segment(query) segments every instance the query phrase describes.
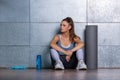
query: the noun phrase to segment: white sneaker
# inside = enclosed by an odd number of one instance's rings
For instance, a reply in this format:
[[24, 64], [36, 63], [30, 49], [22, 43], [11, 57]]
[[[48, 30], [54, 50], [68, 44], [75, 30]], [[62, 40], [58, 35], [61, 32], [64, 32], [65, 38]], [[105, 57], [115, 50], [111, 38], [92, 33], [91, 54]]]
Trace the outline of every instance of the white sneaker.
[[82, 60], [80, 61], [79, 61], [77, 66], [76, 69], [79, 70], [86, 70], [87, 68], [87, 67], [83, 60]]
[[55, 69], [58, 70], [63, 70], [64, 68], [64, 67], [62, 63], [63, 62], [57, 62], [55, 66]]

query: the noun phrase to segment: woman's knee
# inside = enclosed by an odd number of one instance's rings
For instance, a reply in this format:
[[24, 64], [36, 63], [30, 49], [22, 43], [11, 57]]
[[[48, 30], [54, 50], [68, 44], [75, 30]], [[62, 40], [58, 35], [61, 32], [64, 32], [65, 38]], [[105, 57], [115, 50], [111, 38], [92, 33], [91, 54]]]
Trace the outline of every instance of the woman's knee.
[[50, 47], [50, 52], [55, 51], [57, 51], [55, 49], [51, 48]]
[[77, 50], [76, 53], [83, 52], [83, 49], [81, 48]]

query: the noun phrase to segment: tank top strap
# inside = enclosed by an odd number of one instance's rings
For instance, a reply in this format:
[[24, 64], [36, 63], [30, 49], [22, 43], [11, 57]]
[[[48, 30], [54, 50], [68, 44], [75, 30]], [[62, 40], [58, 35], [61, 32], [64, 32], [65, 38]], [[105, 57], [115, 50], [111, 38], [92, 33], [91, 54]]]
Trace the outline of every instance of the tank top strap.
[[61, 36], [62, 35], [58, 34], [57, 35], [59, 39], [60, 42], [61, 40]]

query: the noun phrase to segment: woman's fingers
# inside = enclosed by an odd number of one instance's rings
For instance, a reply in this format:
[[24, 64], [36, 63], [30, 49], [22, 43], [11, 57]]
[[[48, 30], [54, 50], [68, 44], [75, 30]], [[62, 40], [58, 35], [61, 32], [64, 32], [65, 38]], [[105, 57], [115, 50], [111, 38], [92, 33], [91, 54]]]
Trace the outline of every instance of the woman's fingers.
[[66, 56], [66, 61], [69, 62], [70, 58], [70, 56]]
[[73, 52], [69, 50], [68, 51], [67, 50], [68, 56], [72, 56]]

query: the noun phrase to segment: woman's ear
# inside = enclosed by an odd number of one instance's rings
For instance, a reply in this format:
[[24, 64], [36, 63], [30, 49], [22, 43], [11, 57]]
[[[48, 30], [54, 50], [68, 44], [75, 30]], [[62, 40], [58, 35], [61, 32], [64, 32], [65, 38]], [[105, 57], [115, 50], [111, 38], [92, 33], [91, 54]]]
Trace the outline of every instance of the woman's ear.
[[70, 31], [71, 27], [69, 24], [69, 29]]

